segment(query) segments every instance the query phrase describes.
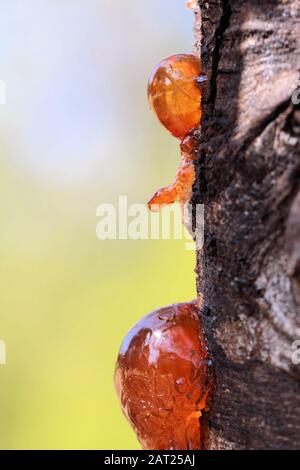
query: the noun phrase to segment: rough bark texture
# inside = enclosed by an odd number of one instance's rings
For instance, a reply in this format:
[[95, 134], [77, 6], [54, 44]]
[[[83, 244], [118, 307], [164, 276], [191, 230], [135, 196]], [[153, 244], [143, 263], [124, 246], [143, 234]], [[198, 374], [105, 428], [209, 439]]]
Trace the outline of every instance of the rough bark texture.
[[208, 449], [300, 449], [300, 367], [292, 363], [292, 343], [300, 337], [300, 111], [292, 102], [291, 98], [300, 77], [300, 0], [199, 0], [202, 17], [202, 31], [201, 50], [203, 69], [209, 77], [209, 83], [205, 92], [204, 111], [200, 143], [197, 181], [194, 188], [193, 203], [205, 203], [205, 243], [197, 258], [198, 294], [204, 298], [203, 316], [209, 346], [214, 364], [215, 386], [209, 413], [205, 417], [207, 424], [204, 446]]

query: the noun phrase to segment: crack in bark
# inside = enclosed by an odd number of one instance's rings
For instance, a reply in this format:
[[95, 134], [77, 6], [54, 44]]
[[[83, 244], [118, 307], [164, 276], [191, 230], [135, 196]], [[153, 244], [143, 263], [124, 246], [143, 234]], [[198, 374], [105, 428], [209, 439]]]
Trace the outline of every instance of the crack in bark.
[[271, 123], [275, 123], [279, 116], [285, 112], [289, 108], [291, 101], [290, 97], [285, 100], [281, 102], [275, 107], [271, 111], [270, 113], [258, 122], [256, 126], [250, 129], [248, 134], [243, 140], [243, 144], [238, 150], [238, 152], [242, 152], [246, 151], [251, 144], [260, 136]]
[[[282, 114], [286, 112], [291, 105], [291, 100], [288, 98], [277, 105], [265, 118], [258, 122], [257, 126], [256, 126], [249, 131], [247, 136], [243, 138], [241, 143], [237, 145], [232, 153], [232, 160], [237, 162], [236, 166], [233, 162], [234, 171], [231, 176], [228, 180], [226, 185], [223, 189], [223, 191], [226, 191], [236, 176], [237, 173], [241, 173], [241, 168], [239, 164], [237, 159], [238, 155], [244, 155], [256, 139], [260, 137], [270, 124], [275, 124], [277, 120]], [[294, 190], [291, 195], [290, 193], [282, 202], [278, 209], [279, 210], [287, 204], [294, 196]], [[299, 179], [299, 175], [295, 174], [293, 180]], [[285, 121], [284, 126], [287, 124], [288, 119], [290, 115], [288, 115]], [[270, 244], [273, 243], [276, 238], [275, 234], [274, 236], [275, 237], [272, 241], [270, 237]], [[299, 188], [300, 182], [295, 188], [296, 192]], [[295, 106], [291, 106], [292, 110], [295, 109]], [[291, 114], [294, 112], [291, 110]]]
[[213, 51], [212, 66], [210, 85], [211, 86], [209, 99], [207, 101], [212, 104], [214, 110], [217, 93], [217, 78], [219, 71], [219, 64], [221, 57], [221, 51], [224, 41], [224, 35], [226, 31], [230, 24], [230, 20], [232, 13], [231, 6], [229, 0], [222, 0], [223, 10], [219, 25], [215, 33], [215, 46]]

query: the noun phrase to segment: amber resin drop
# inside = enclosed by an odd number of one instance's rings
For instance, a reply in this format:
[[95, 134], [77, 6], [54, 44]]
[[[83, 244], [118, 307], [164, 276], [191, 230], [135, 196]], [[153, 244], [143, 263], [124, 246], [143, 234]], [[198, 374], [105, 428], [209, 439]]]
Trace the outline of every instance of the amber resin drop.
[[200, 449], [200, 419], [202, 411], [205, 407], [208, 390], [208, 368], [206, 342], [203, 335], [201, 323], [198, 317], [198, 309], [196, 303], [187, 303], [174, 305], [154, 311], [143, 318], [128, 334], [121, 347], [116, 367], [115, 380], [117, 392], [120, 399], [123, 411], [134, 429], [143, 448], [149, 450], [193, 450]]
[[192, 130], [199, 125], [201, 118], [201, 91], [197, 81], [201, 74], [200, 60], [195, 55], [182, 54], [178, 54], [167, 58], [160, 62], [155, 68], [150, 77], [148, 84], [148, 98], [151, 105], [161, 123], [176, 137], [182, 139]]
[[[160, 121], [171, 133], [175, 137], [180, 139], [183, 143], [188, 141], [193, 142], [194, 138], [193, 136], [194, 132], [199, 126], [202, 115], [201, 99], [202, 95], [200, 84], [208, 78], [201, 74], [201, 67], [199, 58], [193, 55], [183, 54], [178, 54], [167, 58], [160, 62], [155, 68], [150, 77], [148, 84], [148, 97], [150, 104]], [[181, 148], [182, 159], [175, 180], [171, 185], [161, 189], [155, 193], [148, 203], [149, 208], [155, 212], [165, 205], [170, 204], [178, 200], [184, 205], [190, 198], [192, 187], [195, 179], [194, 158], [193, 148], [190, 146], [189, 152], [182, 150], [188, 146], [184, 144]]]

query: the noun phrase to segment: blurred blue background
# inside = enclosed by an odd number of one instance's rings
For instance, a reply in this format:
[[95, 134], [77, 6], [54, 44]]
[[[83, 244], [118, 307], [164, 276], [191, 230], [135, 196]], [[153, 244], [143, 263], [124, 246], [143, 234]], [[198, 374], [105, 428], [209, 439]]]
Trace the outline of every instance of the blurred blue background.
[[142, 316], [153, 308], [194, 298], [194, 253], [184, 250], [184, 241], [101, 241], [96, 238], [96, 207], [103, 202], [117, 203], [119, 195], [127, 195], [130, 202], [144, 203], [154, 191], [174, 178], [179, 158], [178, 142], [163, 129], [149, 109], [146, 96], [147, 80], [153, 66], [161, 59], [174, 53], [191, 52], [193, 41], [193, 14], [184, 8], [184, 0], [128, 0], [1, 0], [0, 79], [6, 82], [7, 103], [0, 106], [0, 199], [1, 219], [0, 242], [0, 337], [7, 345], [7, 365], [0, 367], [0, 448], [115, 449], [135, 449], [140, 447], [121, 411], [114, 392], [113, 373], [119, 346], [128, 329]]

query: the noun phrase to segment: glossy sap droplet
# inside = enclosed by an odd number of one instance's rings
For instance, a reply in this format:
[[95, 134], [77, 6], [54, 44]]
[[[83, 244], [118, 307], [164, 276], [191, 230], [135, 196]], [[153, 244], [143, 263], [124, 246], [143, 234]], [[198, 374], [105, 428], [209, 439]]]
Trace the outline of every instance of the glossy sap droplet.
[[188, 0], [186, 3], [186, 7], [190, 9], [196, 9], [198, 7], [198, 3], [197, 0]]
[[145, 317], [129, 332], [122, 345], [117, 362], [115, 378], [117, 392], [124, 412], [136, 433], [138, 438], [144, 449], [155, 450], [183, 450], [200, 448], [200, 423], [201, 411], [205, 406], [208, 388], [207, 377], [207, 354], [206, 345], [196, 303], [187, 303], [174, 305], [154, 311]]
[[182, 54], [178, 54], [167, 58], [160, 62], [155, 68], [150, 77], [148, 84], [148, 98], [151, 106], [162, 124], [176, 137], [182, 139], [190, 132], [194, 129], [198, 127], [201, 119], [201, 91], [198, 80], [201, 75], [201, 70], [200, 61], [195, 55]]

